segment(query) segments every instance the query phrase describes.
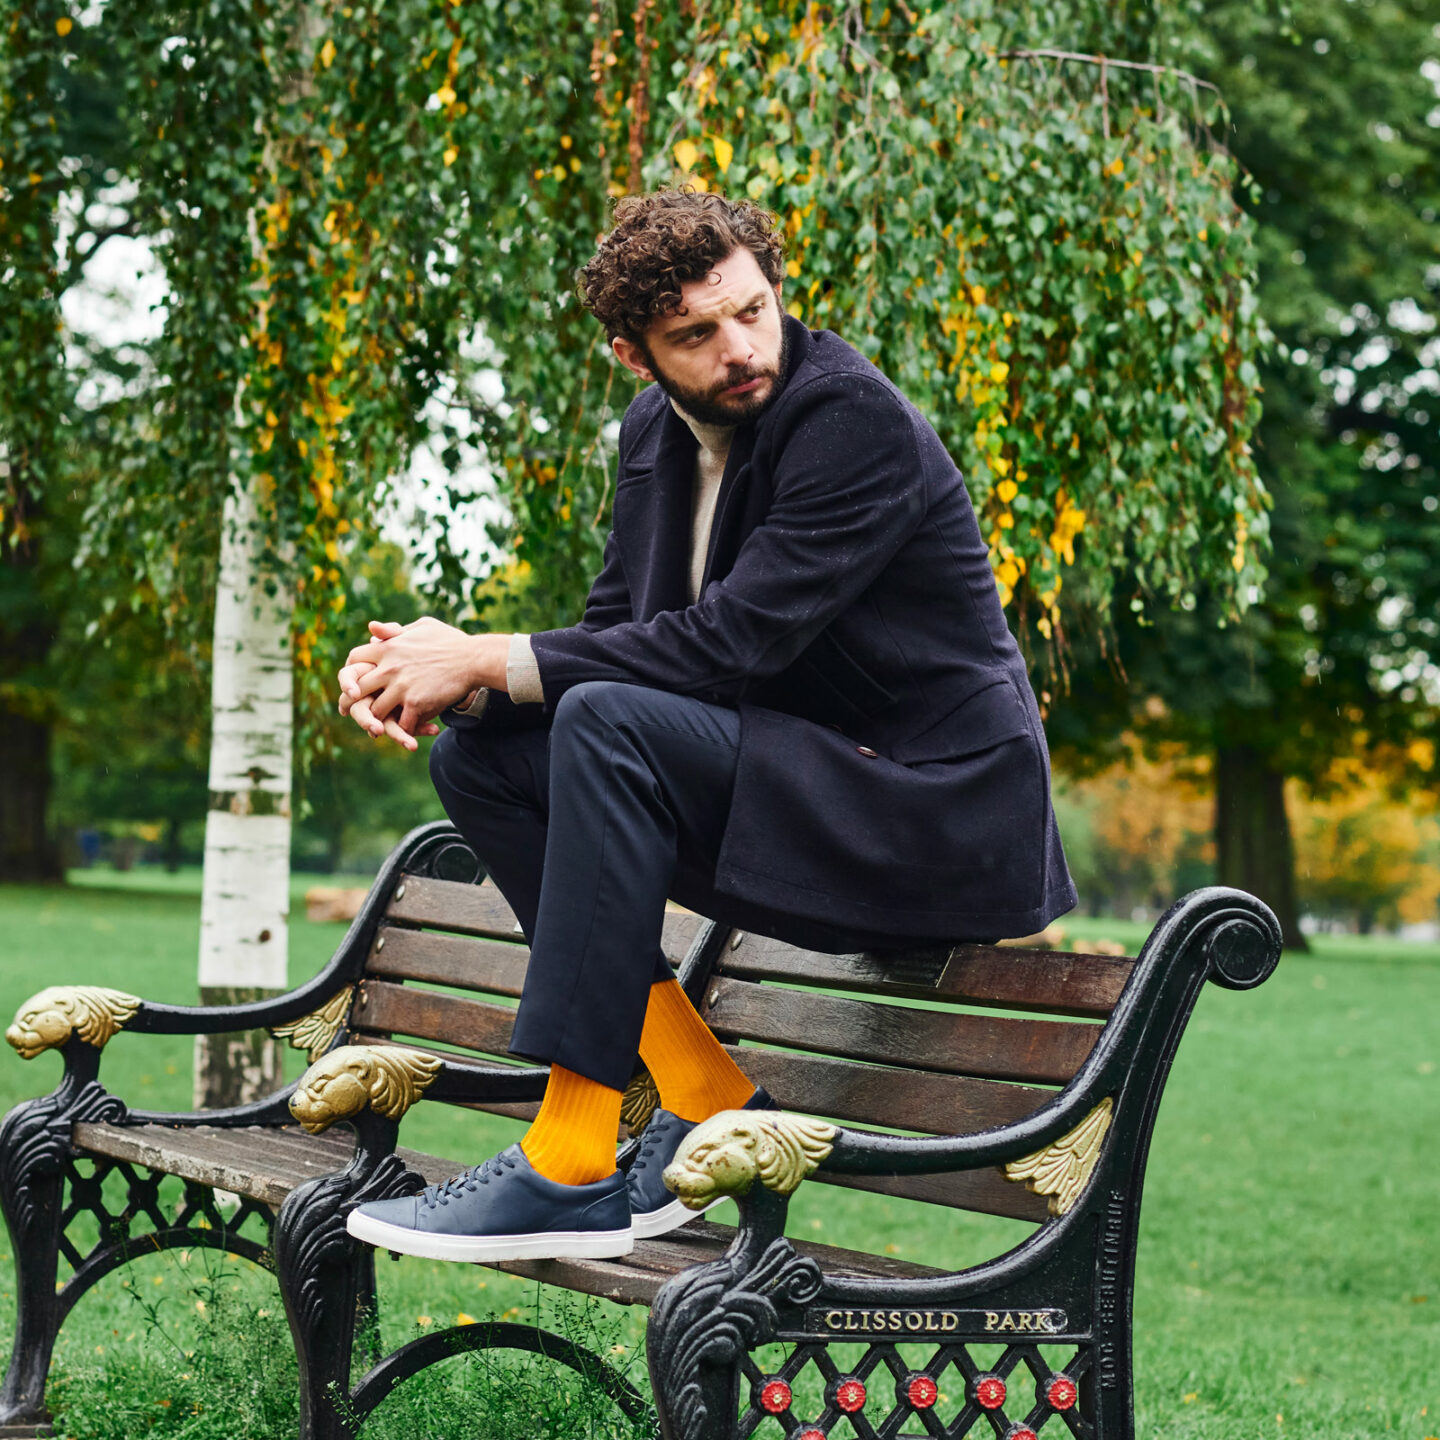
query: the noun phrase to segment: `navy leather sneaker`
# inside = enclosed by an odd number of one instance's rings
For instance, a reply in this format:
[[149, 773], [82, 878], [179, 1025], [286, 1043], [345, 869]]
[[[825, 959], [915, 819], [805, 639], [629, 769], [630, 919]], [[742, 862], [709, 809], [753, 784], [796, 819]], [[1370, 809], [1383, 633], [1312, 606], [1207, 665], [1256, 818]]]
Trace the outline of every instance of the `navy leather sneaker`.
[[[690, 1209], [667, 1189], [663, 1181], [663, 1172], [673, 1159], [681, 1143], [699, 1122], [691, 1122], [661, 1108], [656, 1108], [641, 1137], [641, 1148], [626, 1177], [632, 1223], [636, 1239], [654, 1238], [680, 1227], [724, 1201], [724, 1196], [699, 1211]], [[762, 1089], [757, 1088], [755, 1095], [741, 1108], [749, 1110], [768, 1110], [777, 1108], [773, 1099]]]
[[346, 1219], [349, 1234], [378, 1248], [435, 1259], [477, 1262], [521, 1259], [618, 1257], [630, 1252], [634, 1245], [625, 1180], [619, 1172], [588, 1185], [561, 1185], [536, 1172], [517, 1143], [478, 1166], [439, 1185], [428, 1186], [418, 1195], [360, 1205]]

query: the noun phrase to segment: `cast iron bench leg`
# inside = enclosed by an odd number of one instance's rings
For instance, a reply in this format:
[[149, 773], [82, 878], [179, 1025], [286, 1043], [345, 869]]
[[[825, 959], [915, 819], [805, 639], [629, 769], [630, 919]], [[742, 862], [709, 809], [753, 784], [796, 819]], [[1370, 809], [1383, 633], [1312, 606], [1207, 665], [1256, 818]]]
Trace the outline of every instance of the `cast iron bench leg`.
[[69, 1156], [72, 1125], [79, 1121], [114, 1121], [124, 1117], [124, 1103], [104, 1092], [94, 1078], [98, 1071], [99, 1051], [72, 1039], [64, 1048], [67, 1071], [53, 1094], [17, 1106], [0, 1125], [0, 1206], [9, 1230], [17, 1280], [17, 1319], [11, 1359], [0, 1395], [0, 1424], [17, 1425], [47, 1419], [43, 1390], [64, 1307], [56, 1289], [65, 1168]]
[[360, 1309], [374, 1304], [373, 1250], [350, 1237], [344, 1225], [349, 1212], [360, 1203], [413, 1194], [425, 1186], [423, 1180], [392, 1153], [398, 1124], [368, 1112], [355, 1120], [358, 1138], [355, 1154], [347, 1170], [311, 1180], [291, 1192], [280, 1209], [273, 1236], [276, 1269], [299, 1362], [301, 1405], [301, 1440], [350, 1440], [349, 1397], [352, 1355]]

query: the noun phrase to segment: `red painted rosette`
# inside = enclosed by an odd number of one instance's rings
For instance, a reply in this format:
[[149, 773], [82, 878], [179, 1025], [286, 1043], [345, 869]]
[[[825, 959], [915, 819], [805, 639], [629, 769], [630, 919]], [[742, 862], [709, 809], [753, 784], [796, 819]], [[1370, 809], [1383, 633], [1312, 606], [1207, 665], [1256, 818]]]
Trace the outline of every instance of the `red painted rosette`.
[[763, 1386], [760, 1393], [760, 1405], [768, 1414], [777, 1415], [789, 1409], [792, 1402], [792, 1390], [788, 1383], [778, 1378], [770, 1378]]
[[913, 1374], [907, 1378], [905, 1386], [905, 1396], [911, 1406], [918, 1410], [933, 1408], [938, 1399], [938, 1386], [930, 1376], [925, 1374]]
[[1051, 1377], [1046, 1389], [1046, 1399], [1051, 1408], [1057, 1411], [1068, 1410], [1076, 1404], [1078, 1397], [1078, 1389], [1074, 1381], [1068, 1375], [1060, 1374]]
[[996, 1410], [1004, 1404], [1008, 1390], [1003, 1379], [995, 1375], [981, 1376], [976, 1382], [974, 1389], [975, 1400], [985, 1410]]
[[825, 1433], [819, 1429], [812, 1426], [799, 1432], [795, 1440], [826, 1440]]
[[1038, 1440], [1036, 1432], [1027, 1426], [1021, 1425], [1013, 1428], [1006, 1433], [1005, 1440]]
[[863, 1383], [854, 1377], [840, 1382], [835, 1391], [835, 1404], [845, 1413], [852, 1414], [858, 1411], [864, 1406], [866, 1398], [866, 1389]]

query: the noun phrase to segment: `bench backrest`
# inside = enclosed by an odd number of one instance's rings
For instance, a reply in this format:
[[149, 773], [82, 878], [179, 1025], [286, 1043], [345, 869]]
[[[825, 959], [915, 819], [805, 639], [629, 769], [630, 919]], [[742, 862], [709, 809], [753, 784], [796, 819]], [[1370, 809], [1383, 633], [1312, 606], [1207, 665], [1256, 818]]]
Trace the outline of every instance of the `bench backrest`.
[[[745, 932], [719, 932], [698, 916], [675, 912], [666, 916], [663, 945], [676, 966], [700, 942], [685, 972], [702, 1014], [752, 1080], [765, 1086], [783, 1108], [859, 1126], [926, 1134], [973, 1132], [1019, 1119], [1046, 1101], [1085, 1061], [1135, 962], [1124, 958], [969, 945], [886, 956], [818, 954]], [[372, 946], [349, 1022], [358, 1043], [397, 1043], [450, 1051], [487, 1063], [505, 1060], [514, 1010], [523, 985], [528, 949], [508, 906], [493, 884], [472, 885], [406, 876], [397, 884]], [[857, 1188], [1027, 1220], [1044, 1219], [1047, 1202], [992, 1170], [952, 1175], [892, 1177], [816, 1176]], [[533, 1104], [480, 1107], [526, 1119]]]

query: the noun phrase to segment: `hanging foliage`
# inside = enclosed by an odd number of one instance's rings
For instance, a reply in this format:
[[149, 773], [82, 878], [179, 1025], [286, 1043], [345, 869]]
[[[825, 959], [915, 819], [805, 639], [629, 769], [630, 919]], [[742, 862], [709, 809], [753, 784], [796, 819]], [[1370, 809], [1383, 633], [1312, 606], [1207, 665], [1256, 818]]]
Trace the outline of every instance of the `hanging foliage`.
[[[346, 550], [373, 531], [386, 486], [430, 427], [426, 404], [446, 406], [437, 449], [453, 465], [462, 438], [481, 448], [509, 517], [497, 531], [536, 615], [572, 619], [597, 562], [607, 523], [614, 425], [635, 391], [574, 294], [574, 275], [607, 225], [612, 196], [672, 182], [747, 194], [782, 217], [789, 249], [786, 305], [811, 326], [832, 328], [874, 360], [929, 416], [969, 482], [1003, 599], [1053, 637], [1076, 590], [1093, 606], [1182, 600], [1204, 584], [1241, 609], [1262, 580], [1267, 508], [1247, 444], [1258, 413], [1251, 232], [1231, 197], [1236, 167], [1213, 138], [1224, 115], [1212, 92], [1157, 65], [1146, 24], [1099, 4], [879, 3], [568, 3], [220, 0], [177, 6], [135, 1], [86, 13], [126, 80], [133, 172], [168, 289], [164, 335], [151, 347], [145, 380], [116, 411], [114, 463], [94, 514], [91, 557], [130, 566], [136, 586], [185, 621], [212, 580], [218, 518], [228, 488], [259, 481], [273, 580], [296, 590], [296, 658], [314, 696], [330, 683], [326, 640], [359, 624], [343, 613]], [[38, 366], [54, 377], [53, 208], [65, 184], [42, 114], [62, 100], [69, 6], [37, 0], [5, 38], [7, 128], [30, 148], [4, 165], [6, 261]], [[478, 586], [438, 525], [422, 542], [440, 604], [463, 612]], [[0, 440], [13, 458], [33, 442], [16, 391], [0, 402]], [[483, 362], [504, 380], [498, 402], [470, 382]], [[63, 390], [45, 390], [26, 413], [53, 415]]]

